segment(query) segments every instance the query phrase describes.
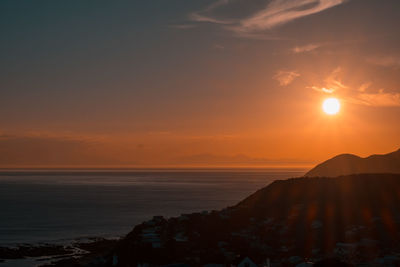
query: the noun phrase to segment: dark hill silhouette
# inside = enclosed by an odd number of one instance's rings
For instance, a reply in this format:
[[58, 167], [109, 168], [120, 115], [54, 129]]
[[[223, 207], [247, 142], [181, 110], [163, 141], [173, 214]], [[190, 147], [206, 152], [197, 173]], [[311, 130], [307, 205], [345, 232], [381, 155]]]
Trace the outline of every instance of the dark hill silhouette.
[[[373, 262], [379, 260], [388, 253], [400, 253], [400, 174], [357, 174], [333, 178], [306, 177], [275, 181], [268, 186], [259, 190], [236, 205], [220, 211], [188, 214], [175, 218], [166, 219], [158, 217], [135, 227], [117, 246], [112, 257], [118, 259], [118, 266], [135, 266], [139, 263], [149, 263], [160, 265], [175, 263], [184, 263], [193, 266], [198, 266], [209, 263], [217, 263], [230, 264], [235, 262], [237, 256], [248, 256], [256, 262], [261, 264], [268, 258], [282, 266], [295, 266], [296, 259], [322, 259], [332, 257], [351, 263]], [[113, 258], [109, 258], [110, 267]]]
[[342, 154], [334, 157], [318, 165], [304, 175], [310, 177], [335, 177], [341, 175], [345, 175], [361, 173], [400, 173], [400, 149], [394, 152], [382, 155], [372, 155], [368, 157], [364, 158], [359, 157], [355, 155], [349, 154]]

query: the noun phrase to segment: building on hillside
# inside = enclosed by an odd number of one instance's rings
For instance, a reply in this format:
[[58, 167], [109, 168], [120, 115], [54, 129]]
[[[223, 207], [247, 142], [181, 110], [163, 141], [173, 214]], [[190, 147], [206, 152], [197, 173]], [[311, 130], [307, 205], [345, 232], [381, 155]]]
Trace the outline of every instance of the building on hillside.
[[238, 267], [258, 267], [257, 264], [254, 263], [249, 257], [245, 257], [245, 258], [241, 260], [237, 266]]

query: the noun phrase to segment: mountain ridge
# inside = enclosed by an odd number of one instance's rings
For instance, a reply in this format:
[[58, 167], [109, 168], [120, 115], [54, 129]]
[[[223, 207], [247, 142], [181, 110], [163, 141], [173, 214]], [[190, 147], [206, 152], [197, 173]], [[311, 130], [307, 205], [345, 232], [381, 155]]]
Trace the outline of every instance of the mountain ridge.
[[342, 175], [346, 175], [362, 173], [400, 173], [400, 149], [386, 154], [374, 154], [363, 158], [356, 155], [350, 154], [340, 154], [319, 164], [305, 174], [304, 176], [309, 177], [334, 177]]

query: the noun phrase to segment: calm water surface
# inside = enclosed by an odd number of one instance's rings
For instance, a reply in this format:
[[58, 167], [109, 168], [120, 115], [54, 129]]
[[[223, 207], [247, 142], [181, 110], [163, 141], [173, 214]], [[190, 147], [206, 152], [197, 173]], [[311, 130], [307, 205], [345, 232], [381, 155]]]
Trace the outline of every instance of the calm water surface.
[[73, 239], [95, 236], [109, 237], [122, 235], [128, 233], [135, 225], [156, 215], [171, 216], [206, 210], [216, 210], [235, 204], [258, 189], [267, 185], [275, 180], [301, 176], [306, 171], [302, 169], [248, 169], [244, 170], [182, 170], [88, 171], [0, 171], [0, 246], [22, 243], [55, 242], [67, 242]]

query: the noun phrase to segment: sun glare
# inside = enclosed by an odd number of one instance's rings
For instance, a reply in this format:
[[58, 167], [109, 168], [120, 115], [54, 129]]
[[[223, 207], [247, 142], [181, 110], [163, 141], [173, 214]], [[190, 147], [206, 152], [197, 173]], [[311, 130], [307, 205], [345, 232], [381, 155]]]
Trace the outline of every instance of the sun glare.
[[324, 112], [329, 115], [333, 115], [337, 114], [340, 110], [340, 103], [338, 99], [336, 98], [328, 98], [324, 100], [322, 107]]

